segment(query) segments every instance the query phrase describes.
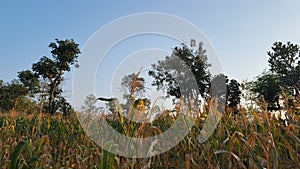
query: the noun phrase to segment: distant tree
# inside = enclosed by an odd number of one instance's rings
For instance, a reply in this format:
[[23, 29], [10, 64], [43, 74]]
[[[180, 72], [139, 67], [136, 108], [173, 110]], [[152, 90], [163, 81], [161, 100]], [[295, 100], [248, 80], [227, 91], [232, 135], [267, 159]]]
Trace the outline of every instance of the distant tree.
[[217, 98], [220, 105], [225, 105], [227, 101], [227, 97], [228, 83], [229, 80], [227, 76], [223, 74], [218, 74], [212, 78], [210, 86], [211, 92], [212, 97]]
[[[198, 90], [194, 89], [195, 94], [193, 95], [196, 97], [200, 96], [207, 97], [209, 86], [210, 78], [210, 74], [207, 68], [211, 66], [210, 65], [207, 58], [206, 51], [203, 46], [202, 42], [197, 45], [195, 40], [191, 40], [191, 46], [183, 44], [174, 48], [171, 56], [168, 56], [163, 60], [158, 61], [157, 63], [152, 65], [152, 70], [148, 74], [154, 78], [152, 85], [157, 87], [157, 90], [162, 90], [167, 92], [168, 97], [172, 96], [176, 98], [183, 96], [188, 99], [191, 94], [190, 88], [192, 84], [192, 80], [194, 77]], [[184, 87], [179, 88], [183, 85]]]
[[279, 101], [280, 97], [280, 84], [279, 76], [270, 72], [263, 72], [263, 74], [257, 77], [256, 81], [253, 82], [251, 89], [253, 92], [258, 94], [258, 97], [261, 102], [264, 97], [264, 99], [268, 104], [268, 110], [272, 111], [273, 110], [278, 110], [281, 108], [280, 105]]
[[129, 99], [130, 101], [130, 97], [136, 98], [139, 97], [144, 97], [145, 91], [145, 79], [141, 77], [139, 77], [139, 72], [136, 74], [134, 73], [124, 76], [121, 81], [121, 91], [123, 94], [123, 98], [125, 99]]
[[40, 82], [38, 77], [39, 76], [35, 74], [31, 71], [29, 70], [26, 70], [18, 72], [18, 77], [20, 81], [26, 89], [28, 94], [32, 97], [34, 96], [34, 94], [38, 93], [40, 89]]
[[8, 95], [9, 94], [8, 91], [9, 93], [9, 88], [7, 83], [4, 83], [1, 79], [0, 95], [0, 103], [1, 111], [5, 112], [9, 111], [12, 107], [12, 105]]
[[97, 99], [93, 94], [89, 94], [91, 95], [88, 95], [84, 101], [84, 107], [83, 105], [82, 109], [89, 113], [99, 113], [100, 109], [96, 104], [97, 100]]
[[237, 80], [233, 79], [231, 79], [227, 87], [227, 103], [228, 107], [235, 109], [237, 108], [240, 103], [241, 97], [242, 91], [241, 93], [240, 86], [240, 85]]
[[223, 102], [223, 104], [231, 108], [232, 108], [236, 109], [237, 107], [240, 103], [241, 95], [240, 84], [234, 79], [229, 80], [227, 76], [223, 74], [217, 74], [219, 75], [214, 76], [211, 81], [211, 89], [215, 98], [218, 98], [219, 102], [219, 103]]
[[121, 91], [123, 94], [123, 100], [124, 98], [126, 102], [120, 104], [120, 108], [122, 108], [123, 113], [129, 115], [128, 113], [129, 113], [134, 109], [136, 109], [138, 104], [141, 103], [143, 104], [146, 109], [148, 109], [149, 108], [151, 103], [149, 99], [145, 97], [145, 91], [146, 93], [145, 86], [145, 80], [143, 77], [139, 77], [141, 69], [139, 72], [130, 74], [123, 77], [121, 83]]
[[298, 87], [299, 89], [300, 79], [300, 49], [298, 45], [297, 44], [293, 44], [290, 42], [286, 42], [288, 43], [284, 44], [281, 42], [275, 42], [271, 48], [272, 50], [267, 53], [269, 57], [269, 61], [270, 71], [278, 76], [281, 86], [288, 90], [288, 93], [291, 94], [293, 93], [293, 89], [294, 87]]
[[16, 109], [20, 100], [21, 99], [25, 97], [27, 93], [27, 89], [17, 80], [14, 80], [9, 83], [3, 84], [2, 83], [0, 90], [0, 107], [1, 107], [3, 111], [7, 111], [14, 110]]
[[56, 112], [54, 105], [55, 107], [54, 101], [55, 103], [55, 98], [58, 97], [61, 92], [60, 86], [63, 80], [63, 76], [65, 72], [69, 72], [71, 70], [71, 66], [74, 65], [77, 67], [77, 59], [80, 52], [79, 47], [78, 49], [78, 44], [75, 43], [73, 39], [69, 40], [62, 40], [56, 39], [54, 43], [50, 43], [49, 47], [52, 49], [51, 52], [53, 60], [45, 56], [41, 58], [38, 62], [32, 65], [32, 69], [36, 74], [40, 76], [44, 79], [49, 82], [49, 86], [48, 111], [52, 114]]
[[222, 74], [217, 74], [219, 75], [215, 75], [211, 80], [210, 85], [210, 97], [214, 103], [214, 104], [218, 105], [218, 109], [219, 111], [223, 111], [226, 105], [227, 98], [226, 93], [227, 95], [227, 88], [228, 78], [226, 75]]

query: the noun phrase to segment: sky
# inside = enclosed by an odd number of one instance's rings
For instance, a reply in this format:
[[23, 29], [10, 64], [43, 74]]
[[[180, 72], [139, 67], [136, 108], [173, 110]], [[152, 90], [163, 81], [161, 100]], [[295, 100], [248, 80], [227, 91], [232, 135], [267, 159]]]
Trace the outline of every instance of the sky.
[[[167, 13], [184, 19], [198, 27], [209, 40], [215, 49], [225, 74], [240, 81], [247, 79], [252, 80], [264, 70], [268, 68], [267, 57], [266, 52], [270, 50], [272, 45], [275, 41], [292, 42], [300, 45], [300, 14], [299, 9], [300, 5], [300, 1], [294, 0], [283, 1], [275, 0], [271, 0], [261, 1], [257, 0], [251, 1], [204, 1], [198, 0], [190, 1], [168, 0], [161, 1], [157, 0], [147, 1], [118, 1], [114, 0], [110, 1], [85, 1], [63, 0], [41, 1], [28, 0], [26, 1], [0, 1], [0, 41], [1, 51], [0, 55], [1, 59], [0, 64], [0, 79], [7, 82], [17, 77], [17, 71], [30, 69], [32, 64], [36, 62], [43, 56], [50, 56], [49, 43], [54, 41], [55, 38], [63, 39], [72, 38], [80, 45], [80, 49], [83, 49], [86, 43], [96, 31], [115, 20], [121, 17], [138, 13], [149, 12]], [[65, 85], [66, 94], [71, 91], [71, 85]], [[66, 76], [68, 83], [72, 80], [72, 72]], [[164, 50], [168, 50], [174, 47], [174, 43], [170, 43], [170, 47]], [[122, 28], [116, 31], [122, 31]], [[152, 47], [150, 43], [148, 47]]]

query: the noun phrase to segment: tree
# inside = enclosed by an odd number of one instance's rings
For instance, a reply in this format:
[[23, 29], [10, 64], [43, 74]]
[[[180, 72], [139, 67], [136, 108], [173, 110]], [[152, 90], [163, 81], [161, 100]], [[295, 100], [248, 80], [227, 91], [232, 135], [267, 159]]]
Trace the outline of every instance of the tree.
[[[223, 74], [219, 74], [215, 76], [211, 79], [211, 84], [213, 84], [213, 89], [212, 89], [214, 92], [214, 96], [218, 98], [219, 99], [220, 99], [225, 102], [227, 98], [226, 94], [228, 93], [221, 90], [217, 90], [223, 88], [224, 85], [228, 86], [227, 85], [228, 81], [229, 81], [227, 76]], [[227, 90], [227, 87], [226, 88]]]
[[222, 101], [226, 106], [236, 109], [238, 104], [240, 104], [241, 95], [240, 84], [234, 79], [229, 80], [227, 76], [223, 74], [219, 74], [215, 76], [214, 76], [211, 81], [211, 89], [215, 98], [218, 98], [220, 104]]
[[[197, 45], [193, 39], [190, 46], [183, 44], [174, 48], [171, 56], [165, 57], [165, 60], [161, 60], [156, 63], [152, 65], [152, 70], [147, 73], [154, 78], [152, 85], [157, 87], [157, 90], [162, 90], [167, 92], [168, 97], [172, 96], [179, 99], [182, 95], [186, 100], [190, 97], [192, 92], [196, 92], [193, 94], [194, 98], [200, 96], [206, 97], [208, 93], [210, 78], [210, 74], [208, 70], [209, 64], [208, 65], [206, 51], [203, 46], [202, 42]], [[196, 81], [196, 86], [193, 86], [193, 81]]]
[[241, 96], [242, 93], [240, 89], [240, 85], [237, 80], [233, 79], [231, 79], [227, 87], [227, 103], [228, 107], [235, 109], [237, 109], [238, 105], [240, 104]]
[[299, 88], [300, 80], [300, 60], [299, 55], [300, 49], [298, 45], [296, 44], [292, 44], [291, 42], [287, 42], [287, 44], [283, 44], [282, 42], [275, 42], [271, 48], [272, 50], [267, 53], [269, 57], [269, 61], [270, 71], [278, 76], [281, 85], [286, 89], [287, 89], [289, 94], [292, 94], [292, 88], [297, 87]]
[[138, 76], [140, 72], [139, 72], [136, 74], [134, 73], [124, 76], [121, 81], [121, 91], [123, 94], [123, 98], [126, 99], [131, 99], [130, 97], [136, 98], [139, 97], [144, 97], [145, 89], [144, 82], [145, 84], [145, 79], [141, 77], [138, 77]]
[[93, 94], [89, 94], [91, 95], [88, 95], [84, 101], [84, 106], [82, 106], [82, 109], [89, 113], [94, 114], [94, 113], [98, 113], [100, 112], [100, 108], [96, 105], [97, 99]]
[[263, 74], [257, 77], [256, 81], [254, 81], [252, 86], [250, 90], [258, 94], [258, 98], [259, 98], [261, 102], [263, 98], [268, 104], [268, 110], [272, 111], [273, 110], [278, 110], [281, 108], [280, 105], [279, 101], [280, 91], [280, 80], [278, 75], [270, 72], [263, 72]]
[[27, 91], [25, 87], [17, 80], [12, 80], [10, 83], [2, 84], [0, 90], [0, 106], [4, 112], [5, 111], [15, 110], [18, 104], [19, 100], [23, 98], [27, 95]]
[[28, 94], [33, 97], [34, 95], [35, 94], [39, 92], [40, 88], [40, 82], [37, 74], [36, 76], [32, 71], [28, 70], [26, 70], [18, 72], [18, 77], [20, 81], [26, 89]]
[[71, 70], [71, 66], [74, 65], [77, 67], [77, 60], [78, 56], [80, 53], [80, 51], [78, 47], [79, 45], [75, 43], [73, 39], [69, 40], [63, 40], [55, 39], [55, 43], [50, 43], [49, 47], [51, 48], [52, 59], [49, 58], [45, 56], [41, 58], [38, 62], [32, 65], [32, 69], [35, 73], [41, 77], [49, 83], [49, 89], [48, 94], [49, 92], [48, 105], [48, 112], [52, 114], [56, 113], [55, 112], [55, 106], [54, 101], [55, 103], [55, 98], [58, 97], [61, 92], [60, 86], [63, 80], [63, 76], [65, 72], [69, 72]]
[[56, 109], [57, 111], [62, 113], [64, 115], [69, 115], [72, 109], [71, 105], [69, 104], [65, 98], [65, 97], [60, 96], [56, 98], [54, 104], [55, 111]]
[[30, 99], [29, 97], [33, 97], [35, 93], [39, 90], [39, 82], [36, 76], [33, 75], [31, 71], [28, 70], [24, 71], [18, 72], [18, 75], [19, 79], [15, 79], [13, 80], [9, 83], [4, 83], [1, 79], [0, 84], [0, 106], [2, 110], [7, 112], [11, 110], [14, 110], [26, 112], [33, 110], [33, 108], [36, 108], [36, 104], [35, 101]]
[[145, 91], [146, 93], [145, 86], [145, 80], [143, 77], [139, 77], [141, 71], [140, 69], [137, 73], [133, 73], [125, 76], [122, 78], [121, 85], [121, 91], [123, 94], [123, 99], [127, 100], [126, 101], [125, 103], [120, 104], [120, 108], [124, 109], [123, 110], [122, 112], [130, 117], [134, 117], [130, 115], [133, 115], [134, 111], [132, 110], [136, 110], [139, 106], [139, 105], [143, 105], [144, 110], [149, 108], [151, 103], [149, 99], [145, 97]]

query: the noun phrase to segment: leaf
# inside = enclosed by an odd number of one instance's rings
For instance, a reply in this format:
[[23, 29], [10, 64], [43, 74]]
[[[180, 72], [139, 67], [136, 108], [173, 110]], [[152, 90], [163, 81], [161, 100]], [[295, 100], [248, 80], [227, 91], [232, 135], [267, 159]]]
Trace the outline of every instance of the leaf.
[[260, 162], [255, 154], [253, 150], [246, 140], [244, 138], [240, 137], [239, 136], [239, 140], [240, 140], [245, 144], [251, 155], [256, 165], [259, 169], [263, 169], [263, 168], [260, 163]]
[[300, 140], [293, 132], [289, 131], [289, 136], [292, 137], [300, 146]]
[[231, 154], [236, 160], [238, 163], [240, 167], [241, 165], [243, 169], [244, 167], [246, 169], [246, 168], [241, 159], [239, 158], [241, 157], [239, 157], [234, 153], [230, 151], [224, 150], [218, 150], [214, 152], [214, 154], [227, 153]]
[[18, 163], [19, 156], [22, 150], [27, 146], [27, 142], [29, 141], [25, 140], [24, 140], [20, 142], [16, 147], [13, 153], [12, 152], [11, 161], [10, 169], [16, 169], [18, 164], [17, 161]]
[[111, 140], [110, 142], [106, 142], [104, 145], [104, 152], [102, 165], [102, 169], [111, 168], [113, 167], [115, 156], [116, 155], [110, 152], [116, 152], [117, 148], [118, 150], [118, 145], [113, 143]]

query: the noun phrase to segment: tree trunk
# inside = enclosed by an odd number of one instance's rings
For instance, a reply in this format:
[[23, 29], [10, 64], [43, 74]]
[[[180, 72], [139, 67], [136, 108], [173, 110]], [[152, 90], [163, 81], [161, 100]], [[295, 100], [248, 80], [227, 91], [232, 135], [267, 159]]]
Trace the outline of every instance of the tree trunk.
[[54, 100], [56, 97], [55, 93], [58, 87], [61, 84], [63, 72], [60, 68], [60, 71], [59, 76], [58, 76], [52, 81], [50, 85], [50, 89], [49, 104], [48, 103], [49, 108], [49, 112], [50, 114], [54, 114], [55, 113], [54, 106]]
[[54, 102], [54, 98], [55, 98], [54, 94], [55, 90], [55, 85], [53, 84], [51, 84], [50, 89], [50, 93], [48, 105], [48, 110], [50, 114], [54, 114], [54, 106], [53, 108], [54, 104], [53, 105]]

